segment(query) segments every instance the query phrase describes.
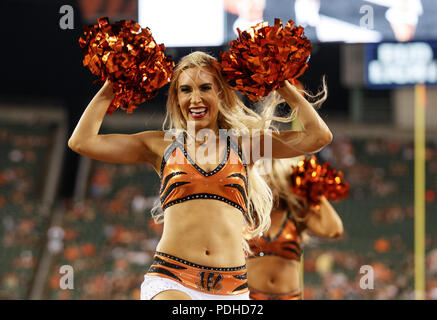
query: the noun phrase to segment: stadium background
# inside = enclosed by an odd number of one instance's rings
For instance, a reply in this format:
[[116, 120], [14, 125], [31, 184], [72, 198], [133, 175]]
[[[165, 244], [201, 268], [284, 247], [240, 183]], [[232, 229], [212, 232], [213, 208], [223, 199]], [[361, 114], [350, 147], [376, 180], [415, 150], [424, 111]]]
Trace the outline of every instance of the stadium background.
[[[150, 209], [155, 202], [159, 183], [158, 178], [149, 165], [112, 165], [80, 157], [67, 148], [67, 141], [84, 108], [99, 88], [89, 71], [82, 66], [82, 55], [77, 42], [84, 24], [94, 24], [97, 17], [107, 16], [113, 21], [121, 19], [138, 19], [138, 0], [64, 1], [43, 1], [5, 0], [0, 6], [2, 47], [1, 51], [0, 108], [0, 299], [138, 299], [140, 284], [151, 260], [160, 235], [160, 227], [151, 222]], [[337, 169], [343, 171], [351, 186], [350, 198], [334, 204], [343, 221], [345, 232], [341, 240], [328, 241], [314, 237], [304, 246], [304, 299], [415, 299], [414, 272], [415, 161], [414, 126], [415, 91], [412, 86], [372, 89], [364, 82], [364, 43], [314, 42], [310, 66], [301, 80], [309, 90], [316, 91], [324, 74], [328, 77], [329, 97], [320, 112], [335, 136], [333, 142], [317, 155], [320, 161], [328, 161]], [[437, 299], [437, 202], [435, 192], [437, 188], [437, 91], [429, 85], [427, 90], [426, 145], [425, 151], [426, 171], [424, 200], [426, 211], [425, 257], [425, 299]], [[167, 87], [163, 87], [156, 98], [140, 106], [132, 116], [119, 112], [105, 119], [102, 132], [128, 132], [161, 128]], [[194, 49], [205, 50], [216, 56], [226, 47], [221, 46], [171, 47], [167, 51], [175, 61]], [[373, 266], [375, 279], [373, 289], [360, 289], [360, 268], [363, 264]], [[70, 5], [74, 10], [74, 28], [65, 30], [59, 27], [61, 5]], [[60, 289], [60, 267], [68, 264], [74, 269], [74, 289]], [[294, 2], [282, 0], [278, 2], [291, 6]], [[230, 22], [233, 16], [227, 11], [224, 15]]]

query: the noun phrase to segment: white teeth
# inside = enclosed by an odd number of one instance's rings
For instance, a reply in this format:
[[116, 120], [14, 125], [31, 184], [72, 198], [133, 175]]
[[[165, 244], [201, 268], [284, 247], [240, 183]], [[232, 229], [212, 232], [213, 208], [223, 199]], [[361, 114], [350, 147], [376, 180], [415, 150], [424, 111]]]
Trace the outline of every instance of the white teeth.
[[201, 112], [205, 112], [206, 110], [206, 108], [202, 107], [204, 108], [192, 108], [191, 107], [190, 112], [200, 113]]
[[202, 108], [192, 108], [190, 109], [190, 113], [194, 115], [200, 115], [206, 112], [207, 109], [204, 107], [200, 107]]

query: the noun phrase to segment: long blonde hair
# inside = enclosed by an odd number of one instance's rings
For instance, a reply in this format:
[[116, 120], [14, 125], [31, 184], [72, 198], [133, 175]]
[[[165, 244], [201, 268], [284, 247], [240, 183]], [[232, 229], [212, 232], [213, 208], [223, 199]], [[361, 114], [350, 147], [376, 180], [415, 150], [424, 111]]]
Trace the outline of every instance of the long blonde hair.
[[[196, 51], [182, 58], [174, 70], [172, 76], [169, 89], [167, 103], [167, 112], [163, 125], [163, 129], [187, 130], [187, 124], [178, 104], [177, 88], [179, 78], [182, 72], [190, 68], [199, 68], [213, 76], [218, 87], [220, 99], [218, 105], [219, 113], [217, 122], [219, 129], [233, 130], [239, 132], [246, 132], [252, 130], [259, 130], [272, 129], [278, 133], [278, 129], [271, 125], [272, 121], [291, 122], [295, 117], [295, 111], [286, 117], [275, 117], [275, 110], [279, 103], [283, 102], [282, 98], [275, 92], [269, 95], [258, 107], [258, 112], [252, 110], [243, 103], [221, 74], [219, 64], [215, 58], [204, 52]], [[270, 226], [270, 214], [273, 203], [272, 193], [269, 187], [255, 166], [247, 166], [248, 178], [248, 230], [253, 235], [257, 235], [268, 230]], [[160, 223], [163, 219], [163, 213], [158, 203], [152, 212], [155, 222]], [[245, 250], [249, 250], [243, 236], [243, 243]]]
[[307, 200], [299, 197], [290, 191], [291, 181], [291, 176], [293, 169], [303, 157], [303, 156], [286, 159], [275, 159], [263, 160], [255, 164], [258, 168], [262, 165], [266, 166], [271, 165], [271, 170], [267, 170], [264, 179], [271, 188], [275, 201], [282, 200], [285, 202], [287, 211], [297, 223], [305, 223], [309, 208]]

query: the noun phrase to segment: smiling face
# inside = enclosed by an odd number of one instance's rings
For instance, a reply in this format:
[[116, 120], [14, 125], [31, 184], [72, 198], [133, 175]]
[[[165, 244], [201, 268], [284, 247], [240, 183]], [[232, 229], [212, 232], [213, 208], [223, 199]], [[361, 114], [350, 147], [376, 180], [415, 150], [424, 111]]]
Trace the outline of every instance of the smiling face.
[[196, 131], [204, 128], [208, 128], [216, 132], [218, 131], [218, 125], [217, 121], [219, 111], [218, 107], [219, 101], [219, 91], [214, 78], [212, 74], [205, 69], [195, 67], [184, 70], [179, 76], [177, 88], [177, 97], [181, 112], [186, 121], [194, 121]]

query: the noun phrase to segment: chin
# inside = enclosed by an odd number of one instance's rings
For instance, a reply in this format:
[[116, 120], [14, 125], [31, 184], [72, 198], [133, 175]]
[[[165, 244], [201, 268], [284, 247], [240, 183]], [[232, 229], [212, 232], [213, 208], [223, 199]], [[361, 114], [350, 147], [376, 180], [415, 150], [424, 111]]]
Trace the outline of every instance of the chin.
[[201, 121], [197, 122], [195, 122], [195, 128], [196, 130], [205, 129], [209, 129], [210, 127], [210, 123]]
[[200, 129], [207, 128], [209, 127], [211, 123], [206, 119], [197, 120], [195, 119], [189, 119], [187, 120], [193, 123], [194, 123], [195, 127], [196, 130]]

